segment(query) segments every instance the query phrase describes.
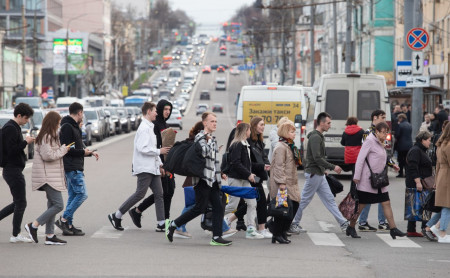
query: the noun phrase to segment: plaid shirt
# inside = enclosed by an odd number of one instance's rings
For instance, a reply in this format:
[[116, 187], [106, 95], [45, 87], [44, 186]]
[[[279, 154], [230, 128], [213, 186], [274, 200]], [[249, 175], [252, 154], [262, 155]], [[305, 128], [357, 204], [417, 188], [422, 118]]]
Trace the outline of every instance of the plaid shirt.
[[[200, 131], [195, 138], [195, 142], [199, 142], [202, 149], [202, 154], [204, 158], [205, 156], [206, 161], [206, 165], [203, 173], [205, 178], [203, 178], [209, 186], [212, 186], [214, 182], [218, 181], [217, 182], [220, 188], [221, 182], [221, 178], [220, 167], [218, 159], [217, 160], [218, 148], [216, 138], [210, 134], [206, 134], [204, 131]], [[197, 177], [193, 177], [193, 182], [196, 186], [201, 178]], [[210, 138], [207, 142], [205, 135], [209, 136]]]

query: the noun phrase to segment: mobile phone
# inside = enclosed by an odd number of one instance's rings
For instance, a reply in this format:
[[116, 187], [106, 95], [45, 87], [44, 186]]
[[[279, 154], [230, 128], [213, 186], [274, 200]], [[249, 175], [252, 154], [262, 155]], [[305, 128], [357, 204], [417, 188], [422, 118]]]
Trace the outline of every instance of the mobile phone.
[[69, 144], [68, 143], [67, 147], [70, 147], [76, 143], [74, 142], [73, 142]]
[[92, 150], [90, 151], [92, 152], [96, 152], [98, 150], [96, 149]]

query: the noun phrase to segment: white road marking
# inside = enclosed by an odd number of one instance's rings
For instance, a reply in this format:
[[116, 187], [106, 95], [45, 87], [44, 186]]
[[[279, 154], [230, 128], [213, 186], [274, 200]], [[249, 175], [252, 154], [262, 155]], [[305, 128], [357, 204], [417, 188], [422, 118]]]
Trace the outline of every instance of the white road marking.
[[336, 226], [332, 224], [324, 221], [317, 221], [321, 228], [324, 232], [328, 232], [331, 230], [328, 228], [332, 228]]
[[[104, 226], [101, 228], [92, 235], [91, 238], [101, 238], [116, 239], [120, 238], [123, 234], [123, 231], [119, 231], [110, 226]], [[125, 230], [129, 229], [127, 228], [129, 227], [124, 227]]]
[[406, 237], [398, 237], [394, 240], [390, 235], [391, 234], [378, 234], [376, 235], [380, 238], [387, 244], [391, 247], [402, 248], [421, 248], [421, 246], [417, 244], [408, 238]]
[[307, 234], [313, 242], [315, 245], [326, 246], [336, 246], [340, 247], [345, 246], [343, 242], [339, 239], [335, 233], [307, 233]]

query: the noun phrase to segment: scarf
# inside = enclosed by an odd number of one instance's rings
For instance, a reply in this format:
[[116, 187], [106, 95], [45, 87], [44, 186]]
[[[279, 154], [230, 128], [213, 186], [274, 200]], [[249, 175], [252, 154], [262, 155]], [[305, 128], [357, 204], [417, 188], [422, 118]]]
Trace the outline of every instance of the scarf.
[[294, 140], [283, 138], [285, 137], [280, 137], [279, 140], [281, 142], [283, 142], [287, 144], [290, 148], [293, 154], [295, 162], [297, 166], [301, 166], [302, 164], [302, 163], [299, 150], [298, 149], [295, 145], [293, 141]]

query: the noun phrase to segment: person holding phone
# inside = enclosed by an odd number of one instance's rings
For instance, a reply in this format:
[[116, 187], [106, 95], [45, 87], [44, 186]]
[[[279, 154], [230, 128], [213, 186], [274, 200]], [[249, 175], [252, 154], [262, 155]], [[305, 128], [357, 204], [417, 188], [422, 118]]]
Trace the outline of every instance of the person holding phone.
[[73, 225], [73, 218], [76, 211], [88, 197], [85, 181], [84, 172], [84, 157], [93, 156], [98, 160], [99, 156], [97, 153], [86, 148], [83, 142], [80, 124], [82, 122], [84, 113], [83, 110], [83, 106], [79, 102], [74, 102], [69, 107], [69, 114], [61, 119], [60, 142], [63, 145], [68, 145], [71, 143], [75, 142], [71, 147], [68, 152], [63, 158], [65, 175], [68, 191], [68, 199], [65, 211], [55, 223], [55, 225], [63, 231], [63, 235], [70, 236], [84, 236], [85, 234], [81, 229], [77, 228]]
[[32, 187], [33, 191], [45, 191], [47, 199], [47, 210], [32, 222], [25, 225], [25, 228], [33, 241], [38, 244], [37, 231], [39, 226], [46, 225], [46, 232], [45, 245], [65, 245], [67, 241], [57, 238], [54, 232], [55, 215], [64, 209], [64, 204], [62, 195], [62, 191], [66, 191], [66, 184], [64, 174], [63, 157], [74, 143], [67, 145], [61, 145], [57, 131], [61, 121], [61, 115], [55, 111], [51, 111], [46, 114], [43, 120], [41, 129], [36, 139], [35, 152], [32, 168]]
[[[252, 167], [250, 155], [250, 146], [247, 141], [250, 136], [250, 125], [246, 123], [240, 123], [236, 128], [235, 136], [229, 148], [230, 160], [230, 170], [228, 174], [229, 186], [247, 187], [251, 187], [250, 183], [255, 183], [255, 174], [252, 173]], [[265, 237], [257, 232], [255, 220], [256, 216], [256, 199], [244, 199], [247, 204], [247, 209], [246, 220], [247, 224], [246, 239], [262, 239]], [[228, 204], [225, 208], [225, 215], [234, 211], [235, 211], [238, 206], [240, 198], [230, 195]]]

